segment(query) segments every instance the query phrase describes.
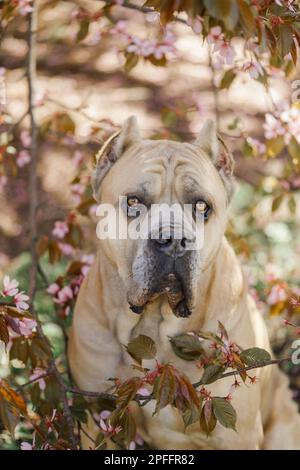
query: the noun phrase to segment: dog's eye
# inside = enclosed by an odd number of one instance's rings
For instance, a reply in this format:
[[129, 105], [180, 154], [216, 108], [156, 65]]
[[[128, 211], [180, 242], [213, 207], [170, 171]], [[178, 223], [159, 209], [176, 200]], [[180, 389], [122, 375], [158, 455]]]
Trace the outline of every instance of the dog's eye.
[[127, 199], [127, 213], [128, 217], [134, 217], [138, 216], [140, 212], [141, 204], [142, 204], [138, 197], [134, 196], [128, 196]]
[[135, 196], [131, 196], [127, 198], [127, 205], [128, 207], [132, 207], [136, 206], [140, 204], [140, 200]]
[[195, 204], [195, 211], [197, 215], [202, 215], [204, 218], [204, 220], [207, 220], [209, 216], [211, 211], [211, 207], [203, 200], [198, 200]]

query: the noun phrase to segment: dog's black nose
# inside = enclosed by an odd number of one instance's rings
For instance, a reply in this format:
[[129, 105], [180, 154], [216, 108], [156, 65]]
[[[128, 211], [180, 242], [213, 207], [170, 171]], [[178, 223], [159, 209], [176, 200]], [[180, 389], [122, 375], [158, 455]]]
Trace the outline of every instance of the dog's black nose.
[[159, 238], [152, 239], [151, 242], [155, 250], [165, 254], [166, 255], [174, 257], [178, 257], [182, 256], [186, 253], [187, 249], [187, 240], [186, 238], [178, 239], [174, 238], [171, 236], [168, 238], [164, 238], [160, 236]]

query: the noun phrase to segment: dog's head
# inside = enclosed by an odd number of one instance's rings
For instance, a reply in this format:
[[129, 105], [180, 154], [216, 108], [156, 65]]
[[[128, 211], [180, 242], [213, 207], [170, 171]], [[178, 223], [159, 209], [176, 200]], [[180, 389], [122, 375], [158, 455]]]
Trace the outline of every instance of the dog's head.
[[[166, 296], [173, 311], [177, 316], [185, 317], [191, 315], [197, 295], [197, 281], [200, 272], [206, 270], [213, 261], [220, 247], [227, 221], [227, 210], [233, 191], [233, 159], [222, 140], [217, 135], [214, 123], [208, 120], [194, 143], [182, 143], [166, 140], [142, 140], [137, 125], [136, 119], [131, 116], [125, 123], [120, 133], [113, 137], [101, 151], [92, 179], [94, 195], [98, 203], [114, 205], [115, 212], [106, 215], [107, 220], [114, 229], [118, 225], [116, 234], [101, 241], [104, 250], [111, 261], [115, 264], [127, 290], [127, 299], [134, 312], [141, 313], [146, 303], [161, 295]], [[202, 222], [203, 244], [200, 249], [195, 249], [195, 223], [198, 219]], [[177, 210], [171, 213], [160, 209], [174, 206], [178, 208], [188, 207], [188, 216]], [[184, 218], [185, 222], [180, 237], [175, 229]]]

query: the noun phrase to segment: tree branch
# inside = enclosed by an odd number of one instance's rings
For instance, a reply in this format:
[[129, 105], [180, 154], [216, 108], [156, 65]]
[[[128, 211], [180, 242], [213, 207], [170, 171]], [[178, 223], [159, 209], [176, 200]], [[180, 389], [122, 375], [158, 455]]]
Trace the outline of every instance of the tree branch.
[[[36, 47], [37, 21], [37, 1], [33, 0], [32, 5], [32, 11], [29, 15], [28, 34], [28, 67], [27, 72], [28, 94], [30, 123], [31, 145], [31, 158], [29, 176], [29, 184], [30, 194], [29, 198], [30, 212], [29, 216], [30, 236], [31, 267], [30, 271], [29, 288], [29, 294], [31, 301], [31, 312], [34, 316], [37, 322], [37, 331], [39, 336], [47, 343], [47, 339], [43, 331], [36, 312], [34, 308], [34, 300], [37, 284], [37, 273], [40, 272], [37, 251], [37, 215], [38, 199], [37, 172], [38, 140], [38, 127], [35, 113], [36, 67], [37, 62]], [[68, 438], [73, 449], [77, 449], [78, 445], [73, 426], [73, 421], [64, 382], [56, 366], [53, 355], [49, 360], [48, 372], [54, 376], [59, 386], [61, 400], [67, 428]]]
[[36, 78], [36, 63], [37, 59], [36, 54], [36, 41], [37, 19], [37, 10], [36, 1], [33, 1], [32, 5], [33, 9], [29, 14], [28, 37], [28, 65], [27, 72], [28, 94], [29, 108], [30, 124], [31, 144], [30, 148], [31, 156], [29, 175], [29, 199], [30, 211], [29, 216], [30, 238], [31, 265], [29, 283], [29, 297], [33, 299], [36, 288], [37, 258], [36, 248], [37, 234], [37, 224], [36, 215], [38, 195], [37, 194], [37, 144], [38, 130], [35, 112], [35, 100]]
[[[110, 0], [100, 0], [107, 6], [118, 6], [129, 9], [138, 11], [142, 13], [152, 13], [156, 11], [153, 8], [142, 6], [137, 5], [129, 1], [125, 0], [123, 4], [119, 5], [114, 2]], [[176, 16], [172, 16], [171, 20], [177, 22], [184, 24], [188, 24], [185, 20], [180, 18]]]

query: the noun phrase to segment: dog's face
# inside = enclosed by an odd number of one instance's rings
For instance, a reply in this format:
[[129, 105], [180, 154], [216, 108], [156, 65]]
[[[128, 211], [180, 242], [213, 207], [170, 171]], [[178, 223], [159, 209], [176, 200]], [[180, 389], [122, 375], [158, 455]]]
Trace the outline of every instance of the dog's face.
[[[134, 312], [141, 313], [148, 302], [161, 295], [165, 295], [175, 315], [185, 317], [191, 315], [197, 296], [197, 282], [200, 272], [206, 270], [217, 254], [227, 224], [227, 210], [233, 189], [232, 173], [233, 167], [233, 160], [223, 143], [218, 138], [213, 124], [210, 120], [205, 124], [197, 140], [192, 144], [163, 140], [141, 140], [135, 119], [131, 117], [125, 124], [120, 134], [111, 143], [110, 147], [99, 160], [92, 179], [94, 194], [99, 203], [108, 203], [114, 205], [122, 228], [129, 226], [140, 229], [144, 236], [140, 238], [129, 236], [121, 238], [100, 240], [109, 259], [116, 265], [127, 291], [127, 299]], [[177, 211], [171, 218], [163, 211], [153, 210], [155, 204], [164, 204], [181, 208], [188, 204], [191, 211], [180, 236], [175, 235], [175, 227], [182, 222], [182, 213]], [[198, 218], [204, 224], [203, 233], [203, 246], [199, 249], [194, 249], [191, 243], [195, 236], [193, 229]], [[119, 196], [123, 197], [120, 205]]]

